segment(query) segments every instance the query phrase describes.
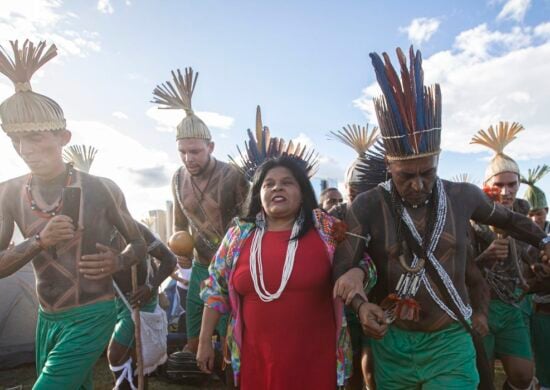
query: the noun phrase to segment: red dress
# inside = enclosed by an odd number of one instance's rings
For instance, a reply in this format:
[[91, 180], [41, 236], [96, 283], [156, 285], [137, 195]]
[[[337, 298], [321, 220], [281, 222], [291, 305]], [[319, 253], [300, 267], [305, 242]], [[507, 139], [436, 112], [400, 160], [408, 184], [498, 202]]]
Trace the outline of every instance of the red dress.
[[[313, 227], [305, 236], [300, 239], [292, 272], [286, 287], [279, 299], [268, 303], [261, 301], [254, 288], [249, 268], [250, 250], [252, 235], [245, 242], [232, 277], [235, 290], [241, 295], [243, 323], [243, 338], [241, 352], [241, 371], [240, 382], [242, 390], [286, 390], [297, 389], [334, 390], [336, 386], [336, 331], [332, 295], [331, 266], [325, 245]], [[280, 285], [290, 231], [266, 232], [263, 238], [261, 258], [265, 284], [268, 291], [273, 294]]]

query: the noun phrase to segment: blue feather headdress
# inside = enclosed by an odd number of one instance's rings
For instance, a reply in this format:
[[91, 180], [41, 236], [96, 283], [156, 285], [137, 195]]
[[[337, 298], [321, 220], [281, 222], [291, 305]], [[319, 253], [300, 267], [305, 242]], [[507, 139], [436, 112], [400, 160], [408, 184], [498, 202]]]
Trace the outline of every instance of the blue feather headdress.
[[395, 49], [400, 66], [401, 78], [399, 78], [393, 66], [387, 53], [382, 53], [383, 59], [376, 53], [370, 53], [378, 82], [382, 90], [383, 95], [374, 99], [374, 105], [388, 160], [404, 160], [439, 154], [441, 137], [441, 93], [439, 83], [428, 87], [424, 86], [424, 79], [422, 67], [422, 59], [420, 51], [414, 52], [412, 45], [409, 52], [409, 66], [407, 66], [407, 59], [400, 48]]
[[245, 150], [243, 151], [237, 146], [239, 156], [236, 159], [229, 155], [229, 160], [240, 169], [248, 180], [252, 180], [254, 174], [260, 165], [266, 160], [283, 156], [288, 156], [296, 159], [306, 172], [310, 178], [315, 174], [319, 160], [318, 154], [313, 149], [309, 150], [306, 146], [291, 141], [287, 143], [281, 138], [271, 137], [269, 128], [262, 123], [260, 106], [257, 106], [256, 117], [256, 124], [255, 135], [249, 128], [247, 131], [249, 141], [245, 141]]

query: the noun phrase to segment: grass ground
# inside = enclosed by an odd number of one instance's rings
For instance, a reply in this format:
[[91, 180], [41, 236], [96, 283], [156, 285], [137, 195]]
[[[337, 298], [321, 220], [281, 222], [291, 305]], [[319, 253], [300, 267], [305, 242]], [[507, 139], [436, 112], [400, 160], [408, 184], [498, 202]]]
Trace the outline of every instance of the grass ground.
[[[23, 385], [23, 390], [30, 390], [36, 378], [34, 365], [25, 365], [15, 369], [5, 370], [0, 370], [0, 390], [2, 390], [19, 385]], [[94, 388], [97, 390], [111, 390], [113, 385], [110, 372], [105, 358], [102, 358], [97, 364], [94, 370]], [[160, 378], [149, 378], [149, 390], [177, 390], [186, 389], [190, 390], [199, 389], [198, 387], [185, 385], [168, 383]], [[501, 367], [497, 364], [495, 383], [497, 389], [501, 388], [504, 380], [504, 375]], [[218, 383], [204, 386], [200, 389], [213, 389], [219, 390], [224, 388]]]

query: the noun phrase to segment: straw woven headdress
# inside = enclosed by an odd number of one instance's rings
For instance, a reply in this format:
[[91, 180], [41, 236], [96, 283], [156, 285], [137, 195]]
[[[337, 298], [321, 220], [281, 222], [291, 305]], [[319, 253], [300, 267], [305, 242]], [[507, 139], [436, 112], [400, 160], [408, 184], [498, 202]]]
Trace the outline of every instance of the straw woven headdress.
[[358, 165], [365, 156], [368, 149], [372, 147], [377, 140], [379, 135], [378, 128], [375, 126], [369, 134], [369, 126], [351, 125], [349, 124], [338, 131], [331, 131], [329, 134], [329, 138], [337, 140], [355, 150], [358, 156], [349, 166], [346, 171], [346, 183], [353, 185], [360, 183]]
[[92, 165], [95, 159], [97, 153], [97, 149], [92, 146], [82, 145], [72, 145], [63, 149], [63, 157], [66, 162], [73, 164], [73, 166], [79, 170], [84, 172], [89, 173]]
[[161, 105], [160, 109], [181, 109], [185, 111], [186, 116], [177, 126], [177, 131], [176, 140], [192, 138], [198, 139], [211, 140], [211, 135], [210, 131], [206, 125], [193, 111], [191, 102], [193, 94], [198, 77], [198, 72], [194, 73], [192, 68], [185, 68], [183, 76], [179, 69], [171, 72], [173, 83], [169, 81], [159, 85], [153, 91], [154, 98], [151, 102]]
[[46, 63], [57, 55], [57, 46], [51, 45], [46, 51], [46, 41], [41, 41], [36, 46], [27, 39], [20, 48], [17, 40], [10, 42], [13, 53], [13, 58], [2, 46], [0, 53], [0, 72], [6, 76], [14, 83], [15, 93], [0, 104], [0, 116], [3, 130], [8, 134], [13, 133], [35, 131], [49, 131], [62, 130], [66, 128], [66, 121], [62, 110], [58, 103], [48, 97], [32, 91], [30, 81], [34, 73]]
[[421, 51], [414, 52], [412, 45], [409, 51], [409, 63], [400, 48], [396, 49], [397, 57], [400, 65], [401, 79], [391, 63], [388, 53], [382, 53], [384, 60], [376, 53], [370, 53], [378, 82], [382, 90], [383, 95], [374, 99], [374, 106], [386, 152], [386, 156], [389, 161], [396, 160], [405, 160], [440, 154], [441, 128], [441, 93], [439, 83], [429, 87], [424, 86]]
[[527, 177], [521, 177], [521, 181], [528, 186], [526, 192], [525, 190], [524, 199], [528, 201], [530, 205], [530, 211], [548, 208], [548, 205], [544, 191], [537, 186], [536, 185], [537, 182], [550, 172], [550, 168], [547, 164], [542, 166], [538, 166], [534, 169], [529, 169]]
[[289, 156], [295, 158], [303, 167], [307, 174], [311, 178], [317, 170], [319, 159], [317, 154], [313, 149], [309, 150], [306, 146], [291, 141], [287, 143], [281, 138], [271, 137], [270, 131], [268, 127], [263, 125], [261, 115], [261, 108], [257, 105], [256, 115], [255, 134], [249, 128], [247, 131], [248, 141], [245, 141], [245, 150], [243, 151], [237, 146], [239, 155], [237, 159], [229, 156], [229, 159], [237, 166], [238, 166], [248, 180], [252, 180], [254, 174], [260, 165], [266, 160], [283, 156]]
[[520, 170], [518, 164], [509, 156], [504, 153], [504, 148], [515, 139], [518, 133], [524, 130], [523, 126], [516, 122], [511, 123], [501, 121], [494, 129], [491, 125], [487, 131], [483, 130], [479, 130], [477, 134], [472, 139], [470, 143], [482, 145], [492, 150], [496, 153], [486, 170], [485, 174], [484, 183], [491, 179], [495, 175], [506, 172], [516, 173], [520, 177]]

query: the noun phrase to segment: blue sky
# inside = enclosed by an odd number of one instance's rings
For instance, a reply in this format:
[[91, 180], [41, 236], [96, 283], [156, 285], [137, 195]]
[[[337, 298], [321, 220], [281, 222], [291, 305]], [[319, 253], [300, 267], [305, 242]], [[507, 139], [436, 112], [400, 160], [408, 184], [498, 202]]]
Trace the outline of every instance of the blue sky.
[[[413, 42], [423, 52], [427, 82], [441, 82], [443, 94], [444, 130], [440, 176], [447, 177], [466, 171], [480, 182], [490, 153], [467, 143], [476, 131], [502, 120], [519, 121], [527, 128], [508, 149], [524, 170], [548, 162], [550, 81], [546, 70], [550, 61], [550, 0], [432, 1], [234, 1], [204, 0], [200, 1], [76, 0], [3, 0], [0, 6], [0, 43], [5, 46], [9, 39], [40, 38], [58, 44], [60, 55], [33, 78], [34, 90], [56, 99], [64, 109], [76, 143], [94, 144], [99, 150], [92, 173], [113, 177], [125, 190], [131, 210], [139, 217], [149, 209], [164, 207], [164, 201], [170, 199], [168, 180], [178, 163], [173, 128], [184, 113], [158, 111], [150, 102], [154, 86], [169, 79], [172, 68], [192, 66], [200, 75], [192, 105], [211, 127], [216, 143], [216, 155], [221, 159], [236, 152], [235, 144], [243, 145], [246, 129], [254, 125], [255, 106], [261, 104], [264, 122], [276, 136], [304, 141], [315, 147], [322, 157], [319, 175], [342, 178], [347, 165], [354, 159], [352, 150], [325, 137], [328, 132], [349, 123], [376, 124], [369, 101], [377, 92], [368, 53], [373, 51], [393, 53], [396, 46], [407, 47]], [[26, 171], [10, 148], [7, 137], [0, 136], [0, 150], [8, 162], [0, 180]], [[8, 97], [13, 91], [7, 79], [0, 79], [0, 98]], [[550, 177], [540, 183], [545, 190], [550, 190]]]

